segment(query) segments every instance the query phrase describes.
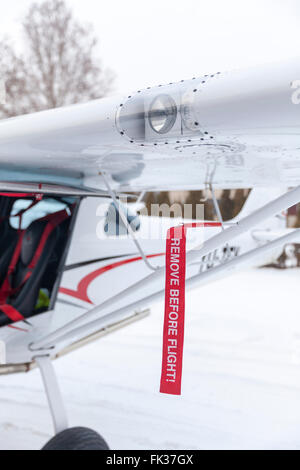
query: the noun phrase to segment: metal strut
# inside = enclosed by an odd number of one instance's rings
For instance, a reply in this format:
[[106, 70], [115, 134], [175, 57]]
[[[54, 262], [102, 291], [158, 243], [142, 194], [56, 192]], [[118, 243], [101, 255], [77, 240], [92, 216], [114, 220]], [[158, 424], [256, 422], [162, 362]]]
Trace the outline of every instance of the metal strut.
[[222, 230], [225, 230], [224, 223], [220, 208], [219, 204], [214, 191], [212, 184], [210, 182], [209, 187], [212, 197], [214, 207], [218, 221], [220, 222], [222, 226]]
[[57, 380], [57, 379], [50, 356], [46, 355], [44, 356], [35, 357], [35, 361], [39, 367], [43, 381], [53, 421], [55, 433], [56, 434], [68, 429], [68, 421], [67, 416], [62, 397]]
[[152, 266], [150, 262], [148, 261], [147, 257], [135, 235], [135, 234], [124, 212], [123, 213], [123, 209], [120, 205], [114, 192], [109, 184], [109, 183], [104, 172], [102, 172], [102, 176], [108, 192], [114, 203], [119, 213], [121, 218], [129, 233], [139, 252], [145, 264], [150, 270], [155, 271], [159, 268]]
[[[85, 337], [89, 335], [93, 332], [97, 331], [114, 322], [123, 320], [134, 311], [159, 300], [163, 298], [165, 291], [163, 289], [147, 297], [134, 302], [126, 306], [110, 312], [93, 321], [67, 331], [63, 334], [54, 334], [53, 340], [47, 338], [33, 345], [34, 347], [43, 346], [49, 349], [53, 344], [71, 342], [73, 338]], [[300, 229], [293, 232], [263, 246], [250, 251], [216, 267], [202, 273], [192, 276], [186, 280], [186, 288], [189, 289], [195, 286], [198, 287], [212, 280], [219, 279], [226, 272], [232, 273], [240, 266], [245, 266], [254, 260], [279, 247], [287, 243], [300, 239]], [[91, 313], [98, 314], [102, 312], [101, 307], [96, 307]]]
[[[208, 186], [212, 196], [212, 199], [216, 215], [219, 222], [221, 223], [222, 231], [224, 231], [226, 226], [231, 226], [236, 224], [232, 223], [224, 223], [223, 217], [220, 208], [212, 183], [209, 183]], [[225, 245], [227, 254], [230, 250], [229, 245], [228, 243]], [[200, 263], [200, 272], [202, 272], [203, 266], [202, 259]]]
[[[120, 301], [124, 302], [133, 295], [145, 290], [146, 286], [151, 286], [159, 280], [163, 281], [165, 274], [165, 268], [163, 267], [112, 297], [106, 300], [96, 307], [74, 320], [30, 345], [30, 350], [35, 351], [52, 347], [68, 339], [70, 341], [78, 335], [81, 337], [88, 332], [96, 331], [100, 327], [113, 319], [115, 320], [133, 311], [137, 308], [141, 308], [146, 304], [157, 300], [163, 297], [164, 292], [163, 290], [149, 297], [144, 298], [121, 309], [113, 311]], [[236, 224], [230, 227], [207, 240], [204, 245], [195, 248], [186, 253], [187, 266], [196, 262], [206, 255], [244, 233], [269, 218], [275, 216], [282, 211], [296, 204], [300, 201], [300, 186], [299, 186], [250, 214]], [[205, 280], [230, 269], [237, 265], [255, 258], [276, 247], [281, 246], [295, 238], [300, 237], [300, 230], [299, 230], [244, 255], [238, 257], [233, 260], [187, 280], [187, 287], [195, 284], [199, 284]]]

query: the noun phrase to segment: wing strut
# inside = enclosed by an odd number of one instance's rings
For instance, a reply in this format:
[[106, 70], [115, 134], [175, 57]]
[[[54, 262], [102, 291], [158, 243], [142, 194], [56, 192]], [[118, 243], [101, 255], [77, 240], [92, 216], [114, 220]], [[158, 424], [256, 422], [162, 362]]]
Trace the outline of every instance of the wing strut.
[[218, 221], [221, 223], [222, 229], [223, 230], [225, 230], [224, 223], [222, 215], [218, 201], [216, 197], [214, 189], [212, 185], [213, 184], [209, 184], [209, 188], [212, 195], [212, 198], [214, 207], [217, 217]]
[[[112, 310], [120, 301], [124, 302], [127, 298], [138, 293], [159, 280], [163, 281], [165, 274], [165, 267], [162, 267], [123, 291], [69, 323], [41, 339], [34, 342], [29, 346], [31, 352], [50, 348], [67, 341], [71, 342], [88, 334], [95, 332], [113, 320], [124, 318], [133, 311], [163, 298], [164, 294], [163, 290], [117, 310]], [[296, 204], [300, 201], [300, 186], [299, 186], [250, 214], [240, 221], [207, 240], [204, 245], [188, 252], [186, 258], [187, 266], [199, 261], [206, 255], [246, 232], [267, 219], [276, 215]], [[198, 274], [187, 279], [187, 288], [192, 287], [214, 279], [228, 271], [232, 271], [241, 265], [245, 264], [286, 243], [299, 239], [300, 229], [267, 244], [235, 258], [207, 271]]]
[[119, 213], [122, 220], [138, 250], [145, 264], [150, 270], [155, 271], [157, 270], [157, 267], [152, 266], [150, 262], [148, 261], [147, 257], [135, 235], [135, 234], [125, 214], [124, 213], [122, 206], [120, 205], [114, 192], [109, 184], [108, 180], [105, 173], [103, 172], [102, 171], [102, 176], [105, 184], [107, 188], [108, 193], [113, 201], [115, 205], [115, 206]]

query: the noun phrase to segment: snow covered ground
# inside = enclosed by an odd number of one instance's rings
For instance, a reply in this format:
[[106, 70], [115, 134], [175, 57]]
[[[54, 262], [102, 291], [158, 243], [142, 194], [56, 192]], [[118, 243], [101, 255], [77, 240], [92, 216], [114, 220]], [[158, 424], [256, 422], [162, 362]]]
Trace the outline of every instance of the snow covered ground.
[[[153, 305], [151, 316], [55, 362], [55, 364], [72, 426], [81, 425], [97, 429], [114, 449], [300, 449], [300, 313], [299, 292], [300, 270], [281, 271], [258, 269], [248, 271], [188, 293], [183, 394], [181, 398], [164, 396], [158, 393], [160, 373], [163, 308], [162, 304]], [[0, 449], [38, 449], [52, 436], [52, 425], [38, 370], [28, 374], [0, 377]]]

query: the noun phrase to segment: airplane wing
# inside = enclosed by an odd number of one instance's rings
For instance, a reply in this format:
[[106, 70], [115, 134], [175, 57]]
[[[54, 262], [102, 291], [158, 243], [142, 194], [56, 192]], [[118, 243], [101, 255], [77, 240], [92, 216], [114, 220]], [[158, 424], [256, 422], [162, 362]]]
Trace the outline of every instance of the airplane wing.
[[228, 188], [264, 186], [294, 186], [300, 182], [299, 86], [300, 62], [296, 60], [283, 64], [277, 64], [240, 71], [213, 74], [164, 86], [157, 86], [122, 97], [107, 98], [84, 104], [42, 112], [0, 121], [0, 160], [2, 189], [6, 188], [5, 184], [26, 184], [56, 185], [83, 190], [106, 190], [102, 177], [103, 172], [109, 176], [111, 185], [118, 193], [128, 191], [186, 189], [200, 189], [210, 182], [216, 188]]
[[[175, 255], [166, 263], [165, 237], [167, 229], [183, 222], [173, 219], [164, 220], [164, 227], [156, 239], [144, 233], [138, 217], [120, 204], [120, 196], [130, 192], [210, 189], [218, 223], [201, 223], [201, 228], [192, 244], [184, 238], [185, 253], [180, 253], [182, 259], [180, 288], [192, 288], [217, 279], [245, 266], [255, 266], [300, 239], [300, 230], [281, 230], [282, 218], [275, 217], [300, 201], [300, 62], [296, 61], [225, 73], [217, 73], [138, 91], [123, 97], [110, 98], [0, 121], [0, 374], [28, 370], [36, 364], [42, 373], [56, 431], [66, 430], [67, 422], [50, 360], [88, 342], [144, 316], [152, 302], [161, 301], [165, 293], [166, 266], [180, 266]], [[224, 224], [214, 189], [265, 188], [253, 194], [239, 216]], [[156, 224], [147, 219], [149, 231]], [[209, 226], [210, 234], [203, 233], [204, 228]], [[112, 213], [116, 218], [110, 227]], [[265, 224], [272, 217], [274, 222]]]
[[[299, 186], [300, 180], [300, 140], [299, 93], [300, 63], [293, 61], [288, 63], [226, 73], [216, 73], [193, 79], [137, 91], [124, 97], [110, 98], [0, 121], [0, 244], [0, 339], [5, 342], [7, 358], [0, 372], [27, 370], [39, 355], [55, 358], [66, 350], [126, 323], [154, 302], [164, 297], [165, 247], [162, 238], [150, 245], [136, 238], [129, 215], [120, 208], [118, 196], [127, 192], [158, 190], [228, 189], [246, 187], [281, 188]], [[200, 285], [267, 257], [288, 243], [299, 239], [299, 231], [284, 232], [253, 247], [253, 236], [248, 250], [240, 253], [230, 242], [250, 233], [256, 227], [300, 201], [300, 186], [268, 200], [262, 195], [261, 205], [248, 207], [242, 217], [225, 224], [220, 220], [211, 236], [198, 240], [186, 253], [186, 288]], [[118, 233], [117, 239], [109, 239], [109, 230], [99, 239], [99, 206], [111, 202], [118, 211], [118, 222], [123, 221], [126, 231], [125, 239]], [[216, 214], [220, 212], [214, 199]]]

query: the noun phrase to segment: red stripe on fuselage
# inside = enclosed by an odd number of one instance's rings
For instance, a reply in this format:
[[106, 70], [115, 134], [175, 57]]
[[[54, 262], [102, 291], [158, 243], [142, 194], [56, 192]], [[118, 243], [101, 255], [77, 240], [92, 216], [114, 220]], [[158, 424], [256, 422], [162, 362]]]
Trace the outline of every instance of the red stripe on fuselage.
[[[143, 257], [137, 257], [125, 260], [124, 260], [110, 264], [100, 268], [90, 273], [81, 280], [78, 285], [76, 290], [60, 287], [59, 292], [63, 294], [68, 295], [91, 304], [93, 304], [88, 295], [88, 289], [91, 283], [97, 278], [101, 275], [111, 270], [137, 261], [141, 261]], [[157, 257], [164, 256], [164, 253], [160, 253], [158, 254], [148, 255], [147, 258], [149, 259]]]
[[24, 329], [11, 325], [7, 325], [9, 328], [23, 332], [29, 333], [27, 332], [29, 331]]

